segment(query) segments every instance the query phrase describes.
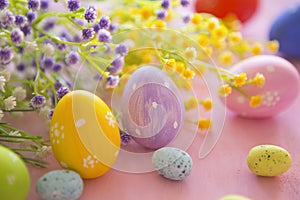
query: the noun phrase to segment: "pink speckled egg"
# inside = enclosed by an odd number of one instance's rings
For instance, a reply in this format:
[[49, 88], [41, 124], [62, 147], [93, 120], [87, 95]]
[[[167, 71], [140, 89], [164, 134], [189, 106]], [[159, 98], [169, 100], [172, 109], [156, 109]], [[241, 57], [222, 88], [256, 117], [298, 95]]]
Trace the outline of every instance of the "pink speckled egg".
[[122, 111], [122, 120], [125, 130], [131, 135], [132, 135], [135, 141], [146, 148], [155, 149], [161, 148], [171, 142], [179, 132], [183, 124], [184, 106], [178, 90], [175, 84], [163, 71], [156, 67], [150, 66], [143, 66], [134, 72], [131, 76], [126, 85], [121, 99]]
[[226, 97], [226, 106], [237, 114], [247, 118], [265, 118], [273, 116], [287, 109], [292, 104], [299, 94], [300, 80], [299, 75], [295, 67], [289, 62], [281, 57], [270, 55], [260, 55], [245, 59], [232, 67], [231, 71], [237, 74], [246, 72], [248, 79], [253, 79], [257, 73], [263, 74], [265, 78], [265, 83], [262, 88], [252, 84], [242, 86], [241, 89], [251, 96], [260, 95], [262, 96], [262, 105], [255, 107], [250, 107], [249, 103], [250, 99], [233, 89], [231, 94]]

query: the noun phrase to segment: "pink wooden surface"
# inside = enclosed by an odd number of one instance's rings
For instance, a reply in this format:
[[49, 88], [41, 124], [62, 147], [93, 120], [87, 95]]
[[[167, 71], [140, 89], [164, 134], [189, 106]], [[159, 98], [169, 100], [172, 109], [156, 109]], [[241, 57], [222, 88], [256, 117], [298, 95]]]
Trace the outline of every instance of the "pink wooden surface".
[[[271, 119], [259, 120], [250, 120], [239, 118], [228, 111], [221, 137], [214, 149], [206, 158], [200, 160], [198, 157], [199, 148], [204, 139], [198, 134], [187, 151], [192, 156], [194, 164], [193, 169], [189, 177], [180, 182], [170, 181], [163, 178], [154, 172], [138, 174], [121, 172], [113, 169], [103, 176], [96, 179], [84, 181], [84, 192], [80, 199], [85, 200], [106, 199], [117, 200], [121, 199], [130, 200], [139, 200], [168, 199], [179, 200], [183, 199], [194, 200], [204, 199], [207, 200], [218, 200], [221, 196], [234, 193], [246, 196], [255, 200], [295, 200], [300, 199], [300, 123], [300, 98], [298, 98], [291, 108], [283, 113]], [[246, 159], [249, 150], [254, 146], [261, 144], [273, 144], [281, 146], [285, 148], [290, 152], [293, 159], [293, 163], [291, 169], [286, 173], [277, 177], [269, 178], [259, 177], [251, 173], [248, 169]], [[250, 37], [260, 39], [265, 39], [271, 23], [274, 19], [281, 11], [299, 0], [262, 0], [258, 11], [254, 17], [244, 26], [244, 34]], [[31, 180], [31, 189], [28, 200], [37, 200], [39, 199], [35, 191], [35, 185], [38, 178], [47, 172], [56, 169], [60, 169], [55, 160], [50, 158], [51, 166], [47, 169], [36, 169], [30, 168]], [[19, 126], [24, 128], [24, 124], [31, 124], [26, 129], [38, 134], [40, 133], [47, 134], [42, 123], [38, 118], [30, 119], [26, 119], [15, 123]], [[299, 61], [297, 65], [300, 69]]]

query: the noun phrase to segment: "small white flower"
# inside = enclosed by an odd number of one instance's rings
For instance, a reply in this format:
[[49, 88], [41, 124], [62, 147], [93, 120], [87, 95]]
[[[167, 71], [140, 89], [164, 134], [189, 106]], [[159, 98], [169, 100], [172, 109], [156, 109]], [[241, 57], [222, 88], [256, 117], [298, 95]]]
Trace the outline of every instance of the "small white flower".
[[45, 119], [49, 119], [49, 115], [51, 108], [49, 106], [45, 106], [41, 108], [39, 114], [41, 116]]
[[196, 49], [193, 47], [189, 47], [185, 49], [185, 55], [186, 59], [191, 61], [196, 59], [197, 53]]
[[4, 86], [5, 87], [6, 80], [4, 76], [0, 76], [0, 90], [3, 92], [5, 92]]
[[52, 44], [47, 43], [47, 45], [46, 43], [43, 47], [43, 53], [44, 53], [46, 57], [51, 57], [53, 54], [55, 49], [54, 48]]
[[9, 132], [9, 135], [12, 136], [20, 136], [22, 135], [18, 132], [20, 131], [13, 131]]
[[0, 110], [0, 122], [4, 116], [4, 114], [2, 110]]
[[4, 100], [4, 106], [6, 110], [11, 110], [15, 108], [16, 104], [16, 98], [12, 96], [9, 97], [5, 99]]
[[12, 96], [16, 97], [16, 100], [19, 101], [23, 101], [26, 97], [26, 90], [21, 87], [17, 87], [13, 90], [12, 95]]
[[52, 150], [51, 146], [43, 146], [38, 150], [40, 151], [36, 152], [36, 157], [40, 159], [46, 158], [47, 157], [52, 154]]
[[38, 48], [37, 44], [35, 43], [37, 42], [30, 42], [28, 41], [25, 46], [25, 52], [32, 52], [37, 50]]
[[8, 69], [5, 69], [0, 72], [0, 76], [2, 76], [7, 80], [5, 81], [9, 81], [10, 80], [11, 74]]

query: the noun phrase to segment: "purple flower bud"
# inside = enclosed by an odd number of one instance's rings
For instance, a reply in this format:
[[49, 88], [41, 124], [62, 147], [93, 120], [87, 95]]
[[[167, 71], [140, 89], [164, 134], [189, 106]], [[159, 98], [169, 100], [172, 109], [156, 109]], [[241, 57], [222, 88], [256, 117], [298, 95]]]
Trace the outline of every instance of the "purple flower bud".
[[66, 87], [61, 87], [57, 90], [56, 95], [58, 100], [59, 100], [68, 93], [71, 91]]
[[54, 66], [55, 62], [52, 58], [45, 58], [42, 62], [42, 67], [44, 67], [46, 69], [50, 69]]
[[27, 22], [27, 18], [25, 16], [21, 15], [17, 15], [16, 17], [15, 15], [15, 24], [20, 27], [24, 26]]
[[78, 43], [82, 41], [82, 37], [80, 35], [76, 34], [73, 36], [73, 40], [71, 41], [75, 42], [79, 42]]
[[163, 9], [159, 11], [158, 10], [157, 17], [159, 19], [165, 19], [167, 14], [166, 12], [167, 11]]
[[108, 70], [110, 73], [111, 74], [115, 75], [120, 73], [122, 70], [124, 66], [124, 57], [122, 56], [120, 57], [118, 57], [112, 61], [114, 62], [111, 63], [111, 65]]
[[108, 16], [105, 16], [101, 17], [101, 18], [99, 22], [100, 28], [103, 29], [108, 29], [110, 24], [110, 20]]
[[50, 20], [46, 21], [46, 22], [43, 26], [43, 30], [45, 31], [49, 31], [51, 29], [55, 26], [55, 22], [53, 20]]
[[100, 29], [98, 32], [98, 40], [101, 42], [105, 43], [110, 42], [111, 39], [111, 35], [109, 31], [108, 33], [108, 31], [104, 29]]
[[84, 16], [87, 21], [88, 23], [89, 21], [89, 23], [94, 21], [97, 17], [97, 12], [95, 7], [93, 6], [89, 6], [86, 10]]
[[180, 2], [183, 7], [187, 7], [189, 4], [190, 3], [189, 0], [181, 0]]
[[47, 10], [49, 6], [49, 4], [48, 0], [41, 0], [41, 5], [40, 6], [42, 10]]
[[69, 10], [73, 12], [74, 11], [78, 10], [80, 8], [79, 1], [77, 0], [68, 0], [67, 2], [67, 6], [69, 9]]
[[17, 70], [21, 72], [25, 71], [26, 67], [27, 66], [23, 63], [21, 63], [17, 65], [16, 68]]
[[29, 13], [28, 11], [26, 15], [29, 23], [32, 23], [36, 18], [37, 17], [35, 12], [31, 11], [29, 11]]
[[62, 87], [63, 87], [62, 83], [58, 80], [56, 80], [56, 82], [54, 84], [55, 89], [57, 90]]
[[182, 18], [184, 23], [189, 23], [191, 19], [191, 16], [189, 15], [184, 15], [186, 16], [182, 16], [184, 17]]
[[95, 80], [99, 81], [103, 79], [103, 75], [102, 74], [98, 72], [98, 73], [95, 74], [93, 78]]
[[111, 23], [109, 26], [109, 31], [112, 33], [116, 32], [118, 27], [117, 28], [117, 24], [115, 24]]
[[32, 29], [30, 25], [27, 24], [20, 28], [21, 30], [24, 34], [24, 36], [30, 35], [32, 31]]
[[122, 145], [126, 145], [130, 143], [132, 140], [132, 136], [127, 133], [124, 131], [120, 130], [121, 143]]
[[54, 113], [54, 110], [52, 108], [49, 112], [48, 116], [49, 120], [50, 118], [51, 120]]
[[12, 50], [8, 47], [6, 47], [3, 49], [0, 48], [0, 64], [4, 64], [4, 65], [9, 63], [12, 60], [13, 56]]
[[170, 5], [170, 4], [169, 0], [162, 0], [161, 6], [165, 9], [168, 9]]
[[119, 76], [109, 75], [106, 80], [106, 86], [107, 90], [109, 88], [114, 88], [118, 85], [120, 78], [119, 80]]
[[40, 0], [28, 0], [28, 8], [34, 11], [35, 11], [39, 10], [40, 6]]
[[73, 65], [77, 64], [80, 59], [80, 57], [78, 53], [74, 51], [69, 52], [66, 56], [66, 60], [65, 61], [67, 65]]
[[10, 35], [11, 40], [15, 45], [19, 45], [23, 42], [24, 38], [24, 35], [22, 31], [18, 29], [14, 29], [14, 31], [13, 29]]
[[0, 10], [2, 10], [6, 8], [9, 4], [9, 1], [7, 0], [0, 0]]
[[95, 32], [94, 31], [92, 28], [86, 28], [88, 29], [83, 29], [82, 32], [82, 39], [84, 40], [88, 40], [94, 37]]
[[128, 48], [124, 43], [120, 43], [120, 45], [119, 43], [115, 49], [115, 53], [120, 55], [123, 56], [127, 55], [128, 51]]
[[46, 98], [42, 95], [37, 95], [33, 97], [30, 102], [30, 107], [32, 107], [34, 109], [38, 109], [42, 107], [43, 107], [43, 106], [46, 102]]
[[62, 64], [58, 63], [55, 63], [52, 69], [54, 72], [59, 72], [62, 68]]
[[98, 23], [93, 25], [93, 30], [94, 28], [95, 33], [99, 33], [97, 32], [101, 29], [99, 24]]
[[13, 15], [10, 11], [7, 10], [3, 13], [2, 13], [0, 21], [1, 21], [1, 25], [5, 28], [9, 27], [13, 25], [15, 21], [15, 17]]

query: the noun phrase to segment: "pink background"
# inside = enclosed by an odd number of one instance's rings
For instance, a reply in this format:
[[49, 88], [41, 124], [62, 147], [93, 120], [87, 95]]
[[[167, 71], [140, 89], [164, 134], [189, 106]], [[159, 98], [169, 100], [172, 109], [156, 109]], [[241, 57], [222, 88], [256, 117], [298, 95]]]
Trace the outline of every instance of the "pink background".
[[[287, 110], [283, 113], [271, 119], [259, 120], [249, 120], [237, 117], [228, 111], [221, 137], [214, 149], [206, 158], [200, 160], [198, 157], [199, 148], [204, 139], [202, 134], [197, 135], [191, 146], [187, 151], [192, 157], [194, 164], [193, 169], [189, 177], [182, 181], [177, 182], [164, 179], [155, 172], [139, 174], [125, 173], [113, 169], [103, 176], [96, 179], [84, 181], [84, 192], [80, 199], [85, 200], [106, 199], [117, 200], [121, 199], [132, 200], [139, 200], [168, 199], [179, 200], [183, 199], [194, 200], [204, 199], [209, 200], [217, 200], [224, 195], [229, 194], [237, 194], [244, 195], [255, 200], [293, 200], [300, 199], [300, 154], [300, 117], [296, 115], [300, 114], [300, 98], [298, 98], [294, 104]], [[286, 173], [277, 177], [269, 178], [256, 176], [250, 172], [247, 166], [246, 159], [248, 152], [251, 148], [260, 144], [273, 144], [281, 146], [287, 149], [290, 153], [293, 159], [293, 163], [291, 169]], [[257, 12], [243, 28], [244, 35], [255, 39], [266, 39], [269, 28], [274, 19], [281, 11], [299, 0], [262, 0]], [[38, 178], [47, 172], [56, 169], [60, 169], [53, 157], [50, 158], [51, 166], [46, 169], [36, 169], [30, 168], [31, 180], [31, 189], [28, 200], [37, 200], [39, 199], [35, 191], [35, 185]], [[33, 116], [35, 118], [15, 122], [19, 127], [37, 134], [47, 134], [44, 128], [44, 125], [37, 117]], [[24, 127], [24, 124], [30, 124], [30, 127]], [[299, 61], [296, 65], [300, 67]]]

